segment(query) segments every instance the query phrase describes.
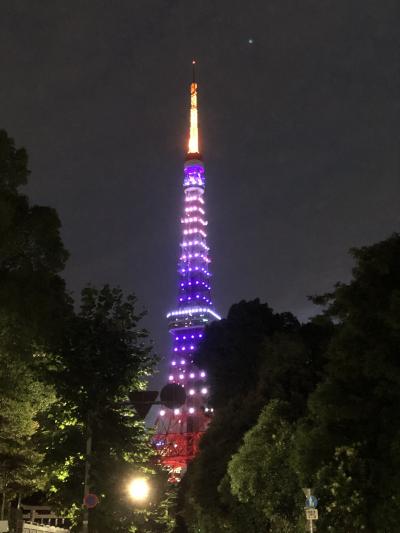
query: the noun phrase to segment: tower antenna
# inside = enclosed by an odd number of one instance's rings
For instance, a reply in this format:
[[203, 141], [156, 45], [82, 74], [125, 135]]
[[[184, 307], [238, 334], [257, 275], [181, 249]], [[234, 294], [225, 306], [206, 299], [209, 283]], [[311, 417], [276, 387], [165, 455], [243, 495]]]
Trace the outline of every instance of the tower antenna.
[[199, 145], [198, 122], [198, 113], [197, 94], [198, 86], [195, 80], [195, 68], [196, 62], [193, 58], [192, 63], [192, 72], [193, 80], [190, 86], [190, 126], [189, 133], [188, 154], [199, 154]]

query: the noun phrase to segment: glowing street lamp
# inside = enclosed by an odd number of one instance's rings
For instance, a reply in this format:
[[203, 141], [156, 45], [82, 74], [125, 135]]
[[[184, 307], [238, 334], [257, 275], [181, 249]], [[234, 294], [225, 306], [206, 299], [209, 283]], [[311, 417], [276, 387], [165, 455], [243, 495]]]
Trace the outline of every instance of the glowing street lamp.
[[132, 500], [139, 502], [144, 502], [148, 498], [150, 491], [150, 486], [147, 479], [143, 477], [139, 477], [133, 479], [128, 486], [128, 491], [130, 496]]

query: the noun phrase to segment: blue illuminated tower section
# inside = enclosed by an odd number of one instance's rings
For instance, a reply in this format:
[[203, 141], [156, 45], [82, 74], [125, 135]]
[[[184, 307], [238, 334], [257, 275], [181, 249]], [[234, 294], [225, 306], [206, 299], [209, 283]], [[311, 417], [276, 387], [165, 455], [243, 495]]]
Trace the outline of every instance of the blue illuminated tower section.
[[169, 365], [168, 383], [176, 383], [185, 388], [187, 399], [184, 406], [173, 410], [165, 408], [161, 409], [156, 423], [157, 433], [155, 440], [162, 462], [177, 480], [184, 472], [188, 463], [197, 452], [199, 441], [207, 426], [212, 409], [207, 404], [208, 390], [206, 372], [194, 366], [193, 355], [203, 336], [204, 328], [209, 322], [220, 318], [215, 311], [211, 297], [211, 278], [209, 248], [207, 242], [207, 221], [204, 195], [205, 191], [205, 174], [203, 160], [199, 150], [198, 133], [198, 110], [197, 101], [198, 89], [193, 70], [193, 80], [190, 86], [190, 131], [188, 149], [184, 165], [183, 194], [183, 211], [181, 219], [182, 235], [180, 245], [180, 255], [178, 263], [179, 287], [176, 307], [166, 315], [169, 320], [169, 330], [173, 338], [171, 355]]

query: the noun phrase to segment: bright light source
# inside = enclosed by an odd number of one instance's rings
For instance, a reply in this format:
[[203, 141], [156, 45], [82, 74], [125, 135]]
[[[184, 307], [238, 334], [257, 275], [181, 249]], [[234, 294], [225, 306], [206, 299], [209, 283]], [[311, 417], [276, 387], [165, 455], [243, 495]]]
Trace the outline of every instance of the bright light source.
[[160, 416], [164, 416], [165, 414], [165, 410], [160, 410], [160, 414], [159, 412]]
[[201, 389], [201, 393], [203, 394], [207, 394], [208, 390], [208, 389], [204, 387], [204, 388]]
[[189, 413], [192, 414], [195, 412], [195, 409], [192, 407], [189, 408]]
[[194, 389], [190, 389], [189, 391], [189, 395], [191, 395], [191, 396], [195, 394], [195, 390]]
[[174, 410], [174, 415], [179, 415], [180, 414], [180, 410], [177, 408], [175, 409]]
[[147, 499], [150, 491], [150, 487], [147, 479], [140, 477], [134, 479], [129, 483], [128, 487], [128, 491], [131, 498], [136, 501], [143, 501]]

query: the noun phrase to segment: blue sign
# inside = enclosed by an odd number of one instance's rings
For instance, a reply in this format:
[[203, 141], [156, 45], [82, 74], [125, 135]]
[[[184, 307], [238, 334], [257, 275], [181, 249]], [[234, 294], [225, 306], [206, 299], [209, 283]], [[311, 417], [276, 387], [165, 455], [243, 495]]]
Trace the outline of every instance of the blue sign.
[[316, 497], [312, 495], [310, 495], [306, 500], [306, 507], [312, 508], [316, 508], [318, 504], [318, 501]]

